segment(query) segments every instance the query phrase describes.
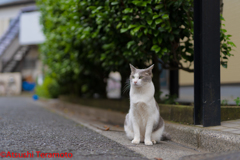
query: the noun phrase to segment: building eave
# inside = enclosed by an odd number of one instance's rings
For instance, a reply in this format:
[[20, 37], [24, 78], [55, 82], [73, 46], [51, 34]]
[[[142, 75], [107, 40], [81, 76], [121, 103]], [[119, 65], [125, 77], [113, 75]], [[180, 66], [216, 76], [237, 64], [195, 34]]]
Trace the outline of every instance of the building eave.
[[0, 4], [0, 8], [3, 8], [8, 7], [21, 5], [28, 4], [35, 4], [35, 0], [23, 0], [21, 1], [11, 2], [3, 4]]

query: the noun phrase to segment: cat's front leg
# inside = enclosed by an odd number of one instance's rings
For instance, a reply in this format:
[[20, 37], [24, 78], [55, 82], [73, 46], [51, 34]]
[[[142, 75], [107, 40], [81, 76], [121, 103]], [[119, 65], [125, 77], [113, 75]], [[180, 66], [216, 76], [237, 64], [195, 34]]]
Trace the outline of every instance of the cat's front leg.
[[139, 125], [134, 118], [133, 123], [133, 127], [134, 135], [134, 139], [132, 141], [133, 144], [139, 144], [140, 142], [140, 130]]
[[151, 118], [149, 118], [146, 126], [145, 137], [144, 141], [145, 145], [153, 145], [153, 143], [151, 139], [151, 138], [153, 127], [154, 120]]

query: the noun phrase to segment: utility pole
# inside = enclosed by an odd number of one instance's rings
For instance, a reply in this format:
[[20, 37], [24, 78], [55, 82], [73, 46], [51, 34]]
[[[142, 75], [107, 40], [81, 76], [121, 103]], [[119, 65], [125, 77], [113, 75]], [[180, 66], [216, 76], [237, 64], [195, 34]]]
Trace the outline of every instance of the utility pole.
[[194, 121], [195, 125], [201, 124], [205, 127], [210, 126], [216, 126], [221, 124], [221, 119], [220, 96], [220, 4], [219, 0], [194, 0]]

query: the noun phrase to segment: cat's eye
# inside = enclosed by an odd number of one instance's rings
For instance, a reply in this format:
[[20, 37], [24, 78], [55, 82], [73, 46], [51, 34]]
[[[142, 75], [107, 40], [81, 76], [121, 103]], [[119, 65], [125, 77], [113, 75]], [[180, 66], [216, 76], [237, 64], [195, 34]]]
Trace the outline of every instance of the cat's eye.
[[142, 79], [143, 77], [144, 76], [140, 76], [139, 79]]
[[135, 78], [133, 75], [132, 78]]

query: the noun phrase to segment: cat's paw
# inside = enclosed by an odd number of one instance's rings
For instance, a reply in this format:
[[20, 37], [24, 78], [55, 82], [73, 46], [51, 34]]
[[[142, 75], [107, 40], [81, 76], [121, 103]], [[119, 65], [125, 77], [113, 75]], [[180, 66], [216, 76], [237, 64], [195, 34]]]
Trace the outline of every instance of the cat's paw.
[[134, 139], [130, 142], [134, 144], [139, 144], [140, 142], [140, 140], [136, 139]]
[[153, 145], [153, 142], [151, 141], [145, 141], [145, 145]]
[[158, 143], [154, 140], [152, 140], [152, 143], [154, 144]]

